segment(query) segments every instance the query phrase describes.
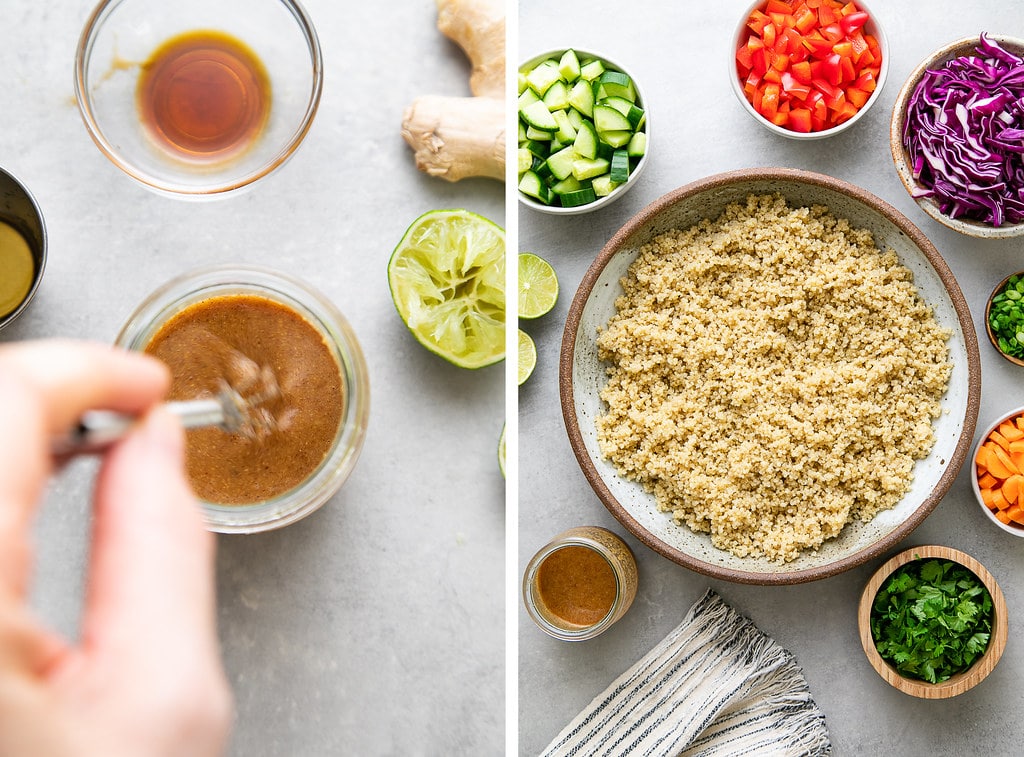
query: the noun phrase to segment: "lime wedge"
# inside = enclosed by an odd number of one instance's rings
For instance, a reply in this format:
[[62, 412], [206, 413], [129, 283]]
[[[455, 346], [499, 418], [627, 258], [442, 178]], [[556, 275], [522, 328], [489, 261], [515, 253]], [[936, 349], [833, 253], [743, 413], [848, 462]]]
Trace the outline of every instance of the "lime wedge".
[[556, 303], [559, 291], [558, 281], [554, 270], [550, 264], [542, 258], [532, 253], [521, 253], [518, 257], [518, 314], [520, 318], [527, 319], [539, 318], [550, 311]]
[[529, 377], [532, 373], [535, 367], [537, 358], [536, 348], [533, 340], [527, 333], [519, 328], [518, 333], [518, 385], [522, 385]]
[[499, 439], [498, 448], [498, 461], [499, 467], [502, 477], [506, 477], [506, 425], [503, 424]]
[[388, 264], [388, 280], [395, 307], [408, 328], [423, 346], [455, 365], [466, 368], [478, 368], [498, 362], [505, 357], [504, 331], [505, 325], [505, 239], [503, 230], [488, 219], [464, 209], [428, 211], [412, 223], [395, 249]]

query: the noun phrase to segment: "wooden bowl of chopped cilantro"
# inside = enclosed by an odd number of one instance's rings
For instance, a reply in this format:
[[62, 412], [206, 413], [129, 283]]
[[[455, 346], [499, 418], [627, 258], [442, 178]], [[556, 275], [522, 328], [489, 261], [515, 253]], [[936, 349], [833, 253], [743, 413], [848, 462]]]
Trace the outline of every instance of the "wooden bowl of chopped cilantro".
[[911, 548], [897, 554], [879, 568], [865, 587], [859, 606], [858, 621], [862, 645], [870, 663], [885, 681], [905, 694], [926, 699], [940, 699], [958, 695], [980, 683], [995, 667], [1003, 653], [1007, 638], [1007, 608], [1003, 594], [993, 576], [974, 558], [958, 550], [942, 546], [929, 545]]

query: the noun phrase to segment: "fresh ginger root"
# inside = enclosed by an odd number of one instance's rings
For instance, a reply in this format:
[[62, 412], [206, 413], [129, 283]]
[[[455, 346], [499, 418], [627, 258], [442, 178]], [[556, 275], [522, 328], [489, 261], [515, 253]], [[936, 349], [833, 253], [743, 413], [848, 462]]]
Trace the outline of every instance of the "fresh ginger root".
[[402, 127], [403, 138], [414, 149], [417, 168], [429, 174], [454, 182], [467, 177], [487, 177], [503, 181], [505, 177], [505, 21], [502, 0], [438, 0], [438, 29], [465, 52], [472, 66], [469, 85], [474, 97], [427, 95], [417, 98], [404, 112]]

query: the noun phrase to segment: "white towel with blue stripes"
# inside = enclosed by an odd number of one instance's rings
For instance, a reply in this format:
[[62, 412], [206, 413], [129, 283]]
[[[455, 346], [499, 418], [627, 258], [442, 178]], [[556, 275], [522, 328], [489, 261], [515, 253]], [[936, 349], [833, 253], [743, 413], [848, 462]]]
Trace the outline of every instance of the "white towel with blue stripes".
[[831, 754], [831, 745], [823, 714], [813, 700], [804, 677], [793, 656], [710, 590], [692, 606], [679, 626], [590, 703], [546, 748], [542, 757], [638, 757], [815, 756]]

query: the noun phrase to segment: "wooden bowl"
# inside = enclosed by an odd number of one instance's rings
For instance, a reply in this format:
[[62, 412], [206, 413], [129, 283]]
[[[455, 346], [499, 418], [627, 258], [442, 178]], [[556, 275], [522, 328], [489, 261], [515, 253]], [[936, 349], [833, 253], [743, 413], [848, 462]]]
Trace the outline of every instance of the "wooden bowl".
[[[888, 560], [875, 572], [862, 593], [858, 613], [858, 624], [862, 646], [871, 665], [887, 683], [906, 694], [923, 699], [941, 699], [956, 696], [974, 687], [990, 674], [1003, 654], [1008, 636], [1008, 613], [1004, 596], [994, 577], [975, 559], [961, 551], [946, 546], [926, 545], [904, 550]], [[990, 593], [993, 604], [993, 623], [988, 648], [969, 668], [940, 683], [932, 684], [925, 681], [903, 677], [880, 656], [873, 641], [870, 626], [871, 607], [881, 585], [893, 572], [907, 563], [926, 558], [937, 558], [953, 561], [967, 568], [979, 578]]]
[[992, 304], [992, 300], [1008, 282], [1011, 277], [1015, 275], [1020, 276], [1024, 275], [1024, 271], [1017, 271], [1001, 280], [997, 286], [993, 289], [986, 302], [984, 317], [985, 330], [990, 342], [999, 354], [1008, 361], [1019, 366], [1024, 366], [1024, 360], [1007, 354], [1000, 348], [996, 337], [991, 328], [989, 321], [990, 312]]

